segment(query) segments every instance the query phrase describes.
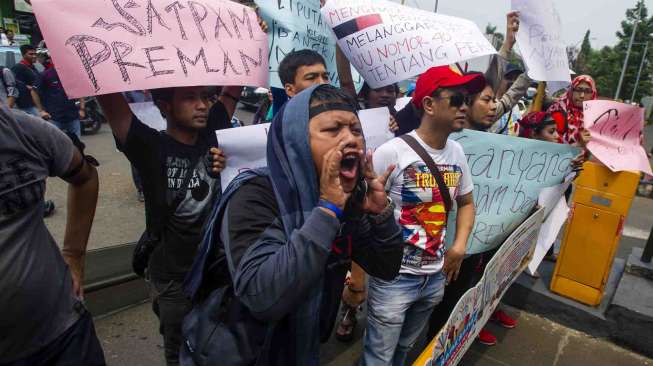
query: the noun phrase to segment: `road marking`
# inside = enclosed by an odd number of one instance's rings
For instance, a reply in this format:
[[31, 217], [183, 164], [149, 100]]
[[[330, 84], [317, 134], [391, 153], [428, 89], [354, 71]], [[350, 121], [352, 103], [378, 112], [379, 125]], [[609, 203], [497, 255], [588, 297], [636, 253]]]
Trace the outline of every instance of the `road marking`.
[[629, 226], [624, 226], [622, 236], [626, 236], [632, 238], [647, 240], [649, 236], [649, 231], [647, 231], [637, 228]]

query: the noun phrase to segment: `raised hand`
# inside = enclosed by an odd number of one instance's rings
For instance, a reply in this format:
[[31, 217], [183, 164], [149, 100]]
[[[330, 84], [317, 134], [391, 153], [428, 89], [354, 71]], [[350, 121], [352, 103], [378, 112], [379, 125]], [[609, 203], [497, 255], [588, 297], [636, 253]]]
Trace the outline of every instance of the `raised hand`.
[[515, 44], [516, 40], [516, 34], [519, 30], [520, 23], [519, 16], [519, 12], [514, 11], [507, 14], [506, 37], [506, 41], [511, 47]]
[[373, 167], [372, 150], [369, 149], [363, 160], [364, 162], [364, 169], [363, 174], [368, 186], [367, 193], [363, 203], [363, 210], [373, 214], [380, 214], [388, 205], [387, 195], [385, 188], [386, 183], [390, 175], [395, 168], [395, 165], [390, 165], [382, 176], [377, 176]]
[[350, 194], [344, 192], [341, 182], [340, 177], [341, 161], [343, 157], [343, 151], [346, 145], [345, 141], [341, 143], [327, 152], [323, 159], [323, 165], [320, 180], [320, 198], [334, 204], [343, 211]]

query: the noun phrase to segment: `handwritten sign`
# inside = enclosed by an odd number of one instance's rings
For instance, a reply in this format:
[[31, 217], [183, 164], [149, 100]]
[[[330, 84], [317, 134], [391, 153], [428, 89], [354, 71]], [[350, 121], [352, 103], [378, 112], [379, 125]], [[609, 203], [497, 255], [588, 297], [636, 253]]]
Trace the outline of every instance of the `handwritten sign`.
[[[336, 50], [335, 41], [331, 36], [331, 31], [329, 27], [324, 21], [320, 12], [320, 0], [305, 0], [301, 1], [287, 0], [270, 1], [266, 0], [256, 0], [261, 15], [268, 24], [269, 28], [269, 51], [270, 73], [270, 86], [280, 88], [284, 87], [278, 75], [278, 68], [279, 64], [287, 54], [295, 50], [310, 49], [315, 51], [324, 57], [331, 84], [340, 85], [336, 65]], [[364, 81], [357, 73], [353, 72], [353, 77], [358, 90]]]
[[[536, 205], [540, 191], [544, 188], [560, 184], [571, 170], [570, 162], [579, 153], [579, 149], [571, 146], [471, 130], [464, 131], [450, 136], [461, 144], [466, 155], [474, 184], [473, 192], [476, 210], [476, 220], [467, 244], [467, 254], [473, 254], [488, 251], [500, 245], [528, 216]], [[450, 232], [455, 232], [456, 213], [452, 212], [449, 217]], [[454, 235], [447, 235], [448, 246], [452, 244]]]
[[[223, 190], [241, 171], [267, 166], [266, 154], [267, 150], [267, 136], [270, 123], [216, 131], [219, 146], [223, 151], [227, 159], [226, 167], [221, 173], [221, 182]], [[394, 136], [388, 131], [389, 112], [387, 117], [383, 117], [383, 112], [374, 111], [367, 114], [363, 113], [359, 116], [365, 137], [367, 148], [375, 149]]]
[[562, 31], [560, 17], [551, 0], [512, 0], [512, 9], [520, 12], [520, 29], [516, 36], [517, 44], [528, 70], [528, 76], [534, 80], [543, 81], [563, 81], [570, 82], [570, 76], [569, 63], [565, 46], [562, 36]]
[[508, 237], [494, 256], [487, 265], [483, 275], [477, 285], [466, 292], [455, 306], [447, 322], [414, 364], [421, 366], [454, 366], [458, 364], [489, 319], [507, 290], [527, 265], [533, 252], [544, 215], [543, 207], [531, 215]]
[[267, 36], [258, 26], [255, 13], [249, 8], [228, 0], [193, 0], [183, 1], [161, 0], [130, 0], [120, 2], [116, 0], [34, 0], [33, 5], [39, 24], [54, 60], [67, 95], [72, 98], [140, 89], [200, 85], [267, 85], [268, 69], [267, 48]]
[[329, 0], [322, 9], [323, 20], [330, 26], [342, 51], [372, 88], [382, 87], [422, 73], [430, 67], [449, 64], [468, 59], [496, 53], [496, 51], [473, 22], [463, 19], [411, 8], [383, 0]]
[[585, 126], [591, 134], [591, 139], [587, 147], [592, 154], [612, 171], [640, 171], [649, 175], [653, 175], [649, 161], [645, 151], [640, 142], [644, 120], [644, 109], [636, 106], [610, 101], [597, 100], [584, 102], [584, 118]]

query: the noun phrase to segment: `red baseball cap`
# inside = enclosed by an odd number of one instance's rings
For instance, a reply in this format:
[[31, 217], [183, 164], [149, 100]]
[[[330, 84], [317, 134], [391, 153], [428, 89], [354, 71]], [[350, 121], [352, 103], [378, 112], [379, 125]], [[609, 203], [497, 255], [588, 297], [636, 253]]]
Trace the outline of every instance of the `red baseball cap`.
[[431, 96], [438, 88], [445, 87], [465, 86], [469, 93], [474, 94], [482, 91], [486, 84], [485, 76], [481, 73], [474, 73], [464, 74], [453, 67], [445, 65], [431, 68], [417, 78], [414, 94], [412, 100], [413, 105], [418, 108], [422, 108], [422, 101], [424, 97]]

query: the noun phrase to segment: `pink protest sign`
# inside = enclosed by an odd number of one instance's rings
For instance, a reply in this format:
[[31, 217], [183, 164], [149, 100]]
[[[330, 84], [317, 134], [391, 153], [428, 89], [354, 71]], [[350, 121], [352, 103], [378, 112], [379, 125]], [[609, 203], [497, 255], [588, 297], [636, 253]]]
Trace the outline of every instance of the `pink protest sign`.
[[181, 86], [206, 85], [237, 85], [266, 86], [268, 78], [268, 37], [259, 27], [255, 12], [249, 8], [228, 0], [204, 0], [186, 1], [164, 0], [33, 0], [33, 6], [38, 22], [67, 94], [71, 98], [141, 89]]
[[591, 140], [586, 148], [600, 161], [613, 171], [640, 171], [652, 175], [651, 167], [644, 149], [640, 144], [644, 118], [644, 109], [639, 107], [611, 101], [597, 100], [584, 103], [584, 118], [585, 126], [591, 134]]

